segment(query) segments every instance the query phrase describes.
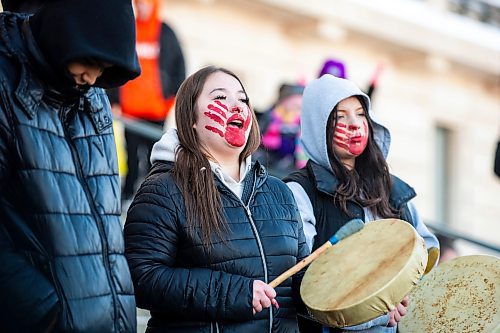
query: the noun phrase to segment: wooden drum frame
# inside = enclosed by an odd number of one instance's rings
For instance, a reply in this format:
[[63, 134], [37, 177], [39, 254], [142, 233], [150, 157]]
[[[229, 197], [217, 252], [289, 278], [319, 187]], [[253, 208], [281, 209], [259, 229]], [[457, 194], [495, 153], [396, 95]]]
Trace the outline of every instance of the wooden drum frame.
[[423, 275], [427, 262], [427, 251], [423, 240], [410, 223], [397, 219], [385, 219], [368, 222], [362, 230], [346, 238], [330, 248], [310, 265], [305, 274], [301, 286], [300, 293], [312, 317], [325, 325], [332, 327], [341, 327], [357, 325], [369, 321], [390, 311], [413, 289]]

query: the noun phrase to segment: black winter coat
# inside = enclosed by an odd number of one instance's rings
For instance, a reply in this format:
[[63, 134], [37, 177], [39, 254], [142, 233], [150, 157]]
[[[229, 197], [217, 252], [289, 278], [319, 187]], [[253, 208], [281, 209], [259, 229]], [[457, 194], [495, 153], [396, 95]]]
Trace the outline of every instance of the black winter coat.
[[224, 243], [217, 239], [210, 253], [204, 248], [200, 237], [190, 237], [187, 231], [186, 214], [182, 194], [174, 182], [170, 171], [173, 163], [157, 162], [139, 190], [129, 210], [125, 227], [126, 253], [136, 290], [136, 299], [139, 307], [150, 309], [152, 317], [148, 324], [148, 332], [241, 332], [249, 333], [278, 332], [298, 332], [295, 306], [300, 306], [299, 286], [303, 273], [288, 279], [276, 288], [280, 309], [265, 309], [254, 316], [252, 312], [253, 280], [258, 279], [268, 283], [308, 254], [299, 213], [292, 193], [282, 181], [267, 175], [265, 169], [256, 163], [247, 175], [241, 200], [215, 177], [230, 231]]
[[[359, 203], [349, 200], [347, 203], [347, 209], [353, 216], [349, 216], [342, 211], [338, 205], [334, 204], [334, 196], [339, 184], [339, 180], [329, 170], [310, 160], [305, 167], [291, 174], [284, 179], [285, 182], [295, 182], [301, 185], [307, 194], [313, 207], [316, 220], [315, 226], [317, 233], [314, 240], [312, 252], [322, 245], [344, 225], [350, 220], [354, 218], [358, 218], [364, 221], [365, 219], [363, 207]], [[416, 194], [414, 190], [407, 184], [395, 176], [391, 174], [391, 181], [392, 185], [389, 200], [392, 207], [399, 211], [399, 218], [408, 222], [413, 225], [413, 220], [409, 211], [407, 204]], [[319, 333], [324, 332], [324, 328], [318, 323], [302, 316], [299, 320], [299, 325], [301, 332], [314, 333]], [[342, 329], [334, 328], [330, 328], [328, 332], [342, 332]]]
[[44, 83], [46, 78], [38, 76], [34, 68], [42, 71], [43, 62], [27, 49], [37, 49], [29, 35], [26, 21], [8, 14], [0, 16], [0, 332], [45, 332], [51, 326], [50, 332], [84, 332], [89, 333], [136, 332], [136, 312], [133, 287], [124, 252], [119, 199], [120, 188], [110, 106], [104, 91], [95, 87], [66, 99]]

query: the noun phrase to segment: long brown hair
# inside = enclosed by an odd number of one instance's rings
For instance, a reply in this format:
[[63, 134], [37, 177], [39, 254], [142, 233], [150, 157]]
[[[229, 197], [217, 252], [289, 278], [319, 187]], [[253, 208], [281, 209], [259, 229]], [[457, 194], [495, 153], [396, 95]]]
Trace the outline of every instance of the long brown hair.
[[176, 155], [176, 160], [173, 170], [174, 179], [181, 190], [185, 204], [188, 228], [192, 236], [196, 233], [196, 229], [200, 230], [203, 243], [209, 250], [214, 236], [222, 237], [228, 230], [224, 216], [220, 197], [209, 162], [209, 156], [207, 151], [199, 140], [194, 125], [197, 121], [196, 102], [203, 89], [205, 83], [209, 76], [217, 72], [222, 72], [234, 77], [241, 85], [246, 97], [252, 119], [252, 124], [247, 143], [239, 157], [240, 163], [254, 152], [260, 144], [260, 134], [256, 118], [245, 89], [239, 78], [232, 72], [226, 69], [212, 66], [208, 66], [199, 70], [190, 76], [182, 83], [176, 96], [175, 117], [180, 145]]
[[347, 169], [334, 152], [333, 143], [333, 137], [337, 121], [337, 104], [330, 115], [327, 124], [327, 144], [329, 157], [331, 166], [335, 174], [339, 180], [339, 184], [334, 197], [335, 202], [339, 204], [342, 211], [352, 218], [352, 214], [347, 210], [347, 200], [355, 201], [370, 209], [374, 215], [383, 218], [394, 218], [398, 217], [397, 212], [390, 204], [389, 199], [391, 187], [391, 179], [387, 163], [379, 147], [374, 140], [373, 123], [370, 117], [364, 100], [359, 96], [355, 96], [360, 102], [364, 110], [369, 129], [369, 136], [366, 148], [361, 155], [356, 158], [355, 165], [352, 170]]

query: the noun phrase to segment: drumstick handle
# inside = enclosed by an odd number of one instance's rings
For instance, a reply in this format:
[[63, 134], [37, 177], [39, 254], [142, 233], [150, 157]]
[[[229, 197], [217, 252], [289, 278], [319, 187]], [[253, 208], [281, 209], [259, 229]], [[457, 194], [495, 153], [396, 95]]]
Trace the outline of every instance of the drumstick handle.
[[301, 270], [308, 265], [318, 257], [328, 248], [333, 245], [328, 241], [318, 248], [308, 256], [292, 267], [280, 275], [268, 284], [272, 287], [275, 288], [288, 278]]
[[349, 221], [344, 225], [327, 241], [320, 247], [318, 248], [307, 257], [299, 262], [294, 266], [283, 273], [271, 282], [269, 285], [274, 288], [276, 287], [288, 278], [298, 272], [320, 256], [326, 249], [339, 242], [339, 241], [360, 230], [364, 227], [363, 221], [359, 219], [354, 219]]

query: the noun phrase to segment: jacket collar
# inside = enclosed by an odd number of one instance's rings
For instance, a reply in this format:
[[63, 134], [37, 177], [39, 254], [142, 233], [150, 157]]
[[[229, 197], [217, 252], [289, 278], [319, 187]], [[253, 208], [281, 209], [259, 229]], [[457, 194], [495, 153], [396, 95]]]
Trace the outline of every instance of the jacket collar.
[[251, 156], [249, 156], [241, 163], [239, 173], [240, 181], [238, 182], [224, 172], [223, 168], [217, 163], [209, 160], [209, 164], [210, 164], [212, 172], [214, 172], [223, 182], [228, 183], [241, 183], [251, 169], [252, 165], [251, 164]]
[[[315, 184], [318, 190], [330, 196], [333, 196], [339, 185], [339, 181], [331, 171], [317, 164], [312, 161], [308, 161], [307, 167], [314, 178]], [[391, 190], [389, 200], [390, 204], [395, 208], [399, 209], [405, 204], [416, 196], [414, 189], [401, 179], [391, 174]]]
[[333, 196], [338, 187], [339, 183], [338, 178], [329, 170], [314, 162], [309, 160], [307, 164], [308, 171], [314, 176], [315, 183], [318, 190], [326, 194]]
[[[247, 173], [245, 181], [245, 185], [242, 197], [242, 201], [246, 203], [251, 199], [250, 197], [256, 190], [262, 186], [268, 177], [267, 169], [257, 161], [252, 164], [251, 170]], [[152, 166], [150, 171], [150, 175], [165, 172], [172, 170], [174, 166], [174, 162], [170, 161], [155, 161]], [[227, 191], [232, 193], [220, 180], [218, 177], [215, 177], [215, 182], [217, 187], [222, 191]]]
[[[267, 171], [264, 166], [260, 164], [261, 163], [257, 161], [252, 164], [251, 169], [247, 173], [244, 180], [243, 179], [244, 185], [243, 193], [241, 199], [244, 203], [248, 203], [251, 198], [253, 193], [259, 188], [263, 185], [268, 176]], [[216, 184], [220, 190], [225, 191], [226, 189], [221, 180], [216, 176]]]
[[409, 185], [405, 182], [399, 178], [391, 174], [391, 180], [392, 186], [389, 200], [392, 206], [396, 208], [400, 208], [404, 204], [413, 199], [416, 195], [415, 190]]
[[261, 186], [265, 181], [268, 177], [268, 173], [266, 168], [258, 161], [255, 161], [252, 169], [250, 170], [254, 170], [254, 173], [257, 178], [256, 186], [257, 188]]

